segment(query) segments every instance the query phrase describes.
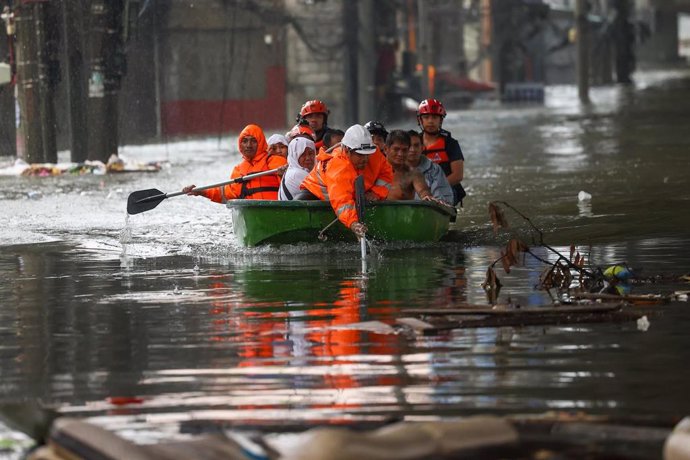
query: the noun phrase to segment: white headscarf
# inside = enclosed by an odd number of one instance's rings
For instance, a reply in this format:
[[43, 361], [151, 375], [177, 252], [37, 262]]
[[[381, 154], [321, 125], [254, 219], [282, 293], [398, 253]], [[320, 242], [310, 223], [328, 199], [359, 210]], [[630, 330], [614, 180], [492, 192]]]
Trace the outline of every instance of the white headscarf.
[[267, 143], [269, 147], [272, 145], [280, 143], [286, 146], [288, 146], [288, 141], [286, 137], [280, 134], [273, 134], [268, 138]]
[[298, 160], [307, 148], [311, 148], [316, 154], [316, 148], [314, 142], [303, 137], [295, 137], [288, 145], [288, 157], [287, 155], [288, 168], [283, 176], [279, 192], [279, 200], [290, 200], [284, 189], [285, 187], [293, 197], [299, 192], [301, 183], [306, 177], [309, 174], [310, 170], [299, 165]]

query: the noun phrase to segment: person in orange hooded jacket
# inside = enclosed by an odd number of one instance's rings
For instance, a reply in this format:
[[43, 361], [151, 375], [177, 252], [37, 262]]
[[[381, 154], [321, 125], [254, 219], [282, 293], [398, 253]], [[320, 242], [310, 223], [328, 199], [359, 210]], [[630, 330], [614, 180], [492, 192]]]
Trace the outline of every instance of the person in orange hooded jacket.
[[[263, 131], [258, 125], [250, 124], [243, 129], [238, 138], [238, 147], [244, 161], [234, 167], [231, 175], [232, 179], [259, 172], [271, 170], [286, 165], [286, 158], [276, 155], [268, 155], [268, 146]], [[251, 179], [245, 182], [235, 183], [198, 192], [194, 192], [195, 184], [183, 188], [183, 192], [192, 195], [200, 195], [218, 203], [224, 203], [230, 199], [254, 199], [277, 200], [280, 181], [279, 174], [271, 174]]]
[[297, 199], [313, 199], [328, 200], [340, 221], [354, 232], [357, 237], [362, 237], [367, 230], [363, 223], [358, 221], [356, 210], [354, 182], [358, 175], [364, 174], [365, 196], [367, 200], [386, 200], [393, 181], [393, 171], [385, 156], [372, 144], [369, 132], [362, 125], [352, 125], [345, 133], [340, 146], [335, 148], [331, 154], [321, 153], [317, 156], [317, 163], [314, 168], [302, 183], [301, 188], [305, 191], [294, 198]]

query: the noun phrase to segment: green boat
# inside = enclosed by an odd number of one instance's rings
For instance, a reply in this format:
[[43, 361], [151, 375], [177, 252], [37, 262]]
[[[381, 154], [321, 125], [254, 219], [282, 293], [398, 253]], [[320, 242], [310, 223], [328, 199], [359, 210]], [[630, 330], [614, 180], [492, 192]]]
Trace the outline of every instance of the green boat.
[[[229, 200], [226, 205], [232, 211], [233, 231], [239, 243], [244, 246], [254, 246], [266, 244], [291, 244], [303, 242], [319, 242], [319, 234], [336, 219], [329, 202], [322, 201]], [[381, 201], [367, 203], [365, 218], [369, 237], [375, 240], [388, 242], [393, 241], [436, 242], [448, 232], [450, 223], [455, 221], [457, 209], [427, 201]], [[354, 234], [338, 221], [323, 232], [329, 241], [355, 241]]]

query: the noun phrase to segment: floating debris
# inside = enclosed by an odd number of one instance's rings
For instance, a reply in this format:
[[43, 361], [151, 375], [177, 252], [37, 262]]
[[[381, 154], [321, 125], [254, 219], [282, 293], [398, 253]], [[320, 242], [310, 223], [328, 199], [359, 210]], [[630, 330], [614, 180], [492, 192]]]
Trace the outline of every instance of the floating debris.
[[645, 332], [649, 329], [650, 325], [650, 323], [647, 317], [648, 316], [641, 316], [643, 317], [637, 319], [637, 327], [639, 331]]
[[584, 201], [588, 201], [592, 199], [592, 195], [588, 193], [585, 191], [580, 191], [578, 194], [578, 201], [582, 202]]
[[31, 164], [27, 163], [21, 159], [17, 159], [10, 167], [0, 168], [0, 176], [50, 177], [64, 175], [83, 175], [87, 174], [102, 175], [108, 173], [151, 172], [159, 172], [162, 168], [162, 163], [157, 161], [145, 162], [146, 163], [132, 162], [112, 155], [107, 164], [100, 161], [92, 161], [88, 160], [82, 163], [54, 163]]
[[[522, 218], [530, 226], [532, 233], [532, 246], [544, 248], [556, 257], [555, 261], [548, 260], [520, 240], [514, 238], [509, 240], [505, 248], [500, 252], [501, 256], [490, 264], [487, 270], [486, 278], [482, 286], [486, 293], [489, 302], [492, 306], [497, 303], [501, 285], [494, 268], [500, 261], [506, 274], [510, 272], [512, 266], [524, 266], [527, 255], [548, 266], [541, 275], [536, 288], [546, 291], [554, 302], [570, 303], [574, 301], [587, 300], [597, 302], [622, 302], [633, 305], [655, 305], [667, 303], [674, 300], [687, 300], [687, 294], [661, 295], [657, 294], [631, 295], [632, 285], [659, 282], [663, 280], [684, 282], [690, 280], [690, 275], [660, 275], [643, 278], [625, 263], [618, 263], [604, 268], [593, 266], [588, 254], [581, 254], [573, 243], [570, 247], [570, 253], [568, 257], [544, 242], [543, 232], [525, 215], [505, 201], [498, 201], [489, 203], [489, 215], [495, 231], [500, 227], [507, 228], [508, 224], [499, 205], [509, 208]], [[580, 194], [590, 195], [581, 190]], [[556, 297], [551, 291], [556, 291]]]

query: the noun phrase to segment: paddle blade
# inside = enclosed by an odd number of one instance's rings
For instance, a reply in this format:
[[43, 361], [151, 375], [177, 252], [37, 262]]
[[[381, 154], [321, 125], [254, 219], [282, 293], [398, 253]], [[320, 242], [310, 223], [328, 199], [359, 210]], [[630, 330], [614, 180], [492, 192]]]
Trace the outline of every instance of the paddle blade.
[[364, 175], [359, 175], [356, 179], [354, 183], [355, 191], [355, 199], [357, 216], [359, 221], [363, 222], [364, 220], [365, 202]]
[[165, 194], [159, 190], [155, 189], [147, 189], [133, 192], [129, 195], [127, 205], [127, 213], [131, 215], [141, 213], [153, 209], [162, 201], [166, 198]]

